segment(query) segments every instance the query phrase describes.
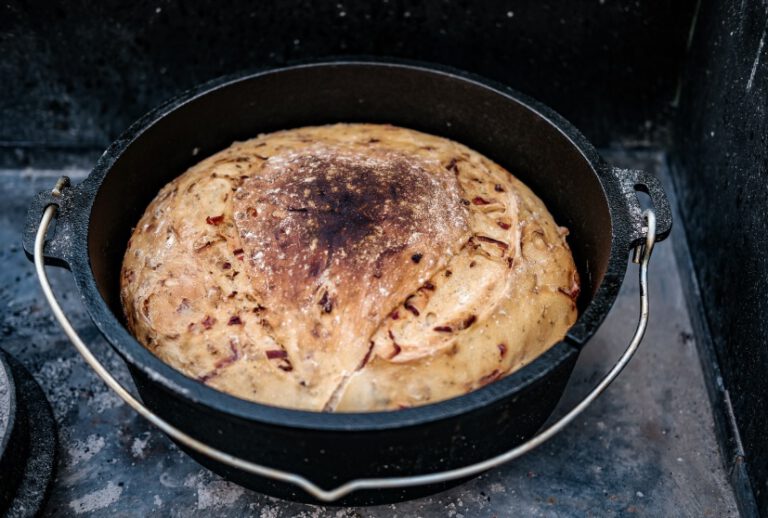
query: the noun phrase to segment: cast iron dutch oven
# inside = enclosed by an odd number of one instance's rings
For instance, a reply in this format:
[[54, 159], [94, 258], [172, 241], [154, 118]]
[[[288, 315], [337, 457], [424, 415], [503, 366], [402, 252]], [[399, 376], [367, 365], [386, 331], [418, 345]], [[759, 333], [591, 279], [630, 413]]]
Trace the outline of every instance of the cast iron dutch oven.
[[[562, 393], [580, 351], [607, 315], [624, 278], [629, 251], [644, 240], [646, 226], [636, 194], [637, 189], [649, 193], [656, 211], [655, 240], [665, 239], [671, 228], [670, 210], [658, 180], [646, 173], [611, 168], [576, 129], [547, 107], [508, 88], [462, 72], [415, 63], [352, 60], [306, 64], [232, 76], [208, 83], [171, 100], [139, 120], [107, 149], [88, 178], [74, 188], [61, 184], [54, 194], [41, 192], [30, 210], [24, 242], [28, 254], [33, 254], [35, 235], [46, 207], [57, 206], [57, 227], [42, 247], [45, 263], [71, 268], [84, 303], [97, 327], [127, 363], [143, 403], [159, 417], [203, 443], [240, 459], [303, 476], [323, 488], [332, 488], [354, 479], [425, 474], [466, 466], [498, 455], [533, 436], [552, 412]], [[580, 317], [565, 338], [526, 367], [490, 385], [460, 397], [421, 407], [389, 412], [332, 414], [292, 410], [242, 400], [215, 390], [170, 368], [138, 343], [125, 328], [119, 297], [119, 273], [124, 250], [132, 229], [159, 188], [205, 156], [263, 132], [335, 122], [389, 123], [443, 136], [469, 146], [506, 167], [543, 199], [559, 223], [570, 228], [569, 241], [581, 276]], [[289, 482], [271, 480], [186, 448], [200, 463], [242, 485], [279, 497], [312, 501], [313, 496]], [[382, 503], [434, 492], [453, 482], [424, 479], [432, 484], [395, 490], [375, 483], [356, 493], [320, 496], [325, 500], [345, 496], [339, 503]]]

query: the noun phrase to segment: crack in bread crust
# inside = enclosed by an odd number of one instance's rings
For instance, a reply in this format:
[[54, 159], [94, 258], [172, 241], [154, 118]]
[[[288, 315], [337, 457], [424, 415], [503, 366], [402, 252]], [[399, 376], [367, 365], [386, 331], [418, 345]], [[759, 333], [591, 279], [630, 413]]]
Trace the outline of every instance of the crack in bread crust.
[[468, 237], [467, 211], [462, 202], [456, 177], [437, 163], [425, 161], [390, 150], [362, 150], [344, 146], [315, 145], [298, 151], [291, 150], [270, 156], [259, 174], [246, 179], [235, 194], [234, 209], [236, 224], [254, 288], [268, 307], [281, 316], [271, 331], [276, 341], [285, 347], [293, 358], [311, 355], [313, 363], [293, 363], [308, 384], [327, 387], [327, 408], [368, 352], [370, 338], [383, 318], [426, 279], [434, 275]]

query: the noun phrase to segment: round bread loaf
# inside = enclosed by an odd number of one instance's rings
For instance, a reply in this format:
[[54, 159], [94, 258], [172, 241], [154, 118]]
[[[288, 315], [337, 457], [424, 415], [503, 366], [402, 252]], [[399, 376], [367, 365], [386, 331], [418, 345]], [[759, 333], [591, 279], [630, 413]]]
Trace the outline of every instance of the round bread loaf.
[[465, 146], [443, 138], [389, 125], [338, 124], [270, 133], [232, 146], [198, 163], [164, 187], [147, 208], [127, 246], [121, 276], [121, 296], [128, 327], [140, 342], [164, 361], [199, 381], [238, 397], [279, 406], [320, 411], [375, 411], [423, 405], [463, 394], [495, 381], [526, 364], [561, 339], [577, 318], [578, 274], [566, 240], [567, 230], [556, 223], [539, 198], [503, 168]]

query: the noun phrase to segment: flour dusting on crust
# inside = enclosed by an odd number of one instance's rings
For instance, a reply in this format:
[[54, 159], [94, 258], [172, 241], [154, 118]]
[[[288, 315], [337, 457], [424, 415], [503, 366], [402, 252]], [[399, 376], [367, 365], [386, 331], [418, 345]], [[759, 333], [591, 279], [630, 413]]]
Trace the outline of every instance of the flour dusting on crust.
[[200, 162], [161, 190], [138, 224], [126, 250], [121, 279], [121, 293], [129, 328], [144, 345], [175, 367], [209, 385], [244, 398], [281, 406], [315, 410], [362, 411], [402, 408], [437, 401], [471, 391], [516, 370], [559, 340], [575, 320], [579, 281], [563, 228], [557, 226], [541, 201], [503, 168], [464, 146], [442, 138], [388, 125], [341, 124], [276, 132], [237, 144]]

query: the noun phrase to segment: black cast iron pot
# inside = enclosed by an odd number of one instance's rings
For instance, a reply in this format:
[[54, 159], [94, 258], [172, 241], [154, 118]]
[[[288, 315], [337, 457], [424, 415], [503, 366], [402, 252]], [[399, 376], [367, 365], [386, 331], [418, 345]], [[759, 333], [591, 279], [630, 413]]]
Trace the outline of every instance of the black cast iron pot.
[[[548, 108], [505, 87], [453, 70], [402, 62], [338, 61], [303, 65], [232, 76], [200, 86], [147, 114], [110, 146], [86, 180], [55, 198], [48, 193], [39, 195], [29, 213], [24, 247], [31, 255], [34, 235], [44, 208], [53, 202], [59, 206], [56, 232], [45, 243], [45, 262], [70, 268], [94, 323], [127, 363], [144, 403], [171, 424], [216, 448], [254, 462], [299, 473], [327, 488], [351, 479], [427, 473], [463, 466], [497, 455], [533, 435], [547, 419], [560, 398], [581, 348], [598, 328], [614, 302], [625, 273], [628, 252], [645, 234], [636, 189], [650, 194], [657, 213], [657, 239], [665, 238], [671, 227], [670, 211], [658, 180], [644, 173], [610, 168], [577, 130]], [[289, 410], [238, 399], [211, 388], [172, 369], [139, 344], [125, 328], [119, 298], [119, 271], [130, 232], [159, 188], [198, 161], [232, 143], [264, 132], [334, 122], [390, 123], [450, 138], [477, 150], [510, 170], [542, 198], [559, 223], [570, 228], [570, 242], [583, 284], [579, 302], [580, 317], [564, 340], [519, 371], [472, 393], [443, 402], [392, 412], [334, 414]], [[200, 463], [247, 487], [283, 498], [311, 500], [308, 494], [292, 486], [241, 472], [192, 452]], [[432, 486], [406, 489], [354, 492], [339, 503], [379, 503], [413, 497], [446, 487]]]

